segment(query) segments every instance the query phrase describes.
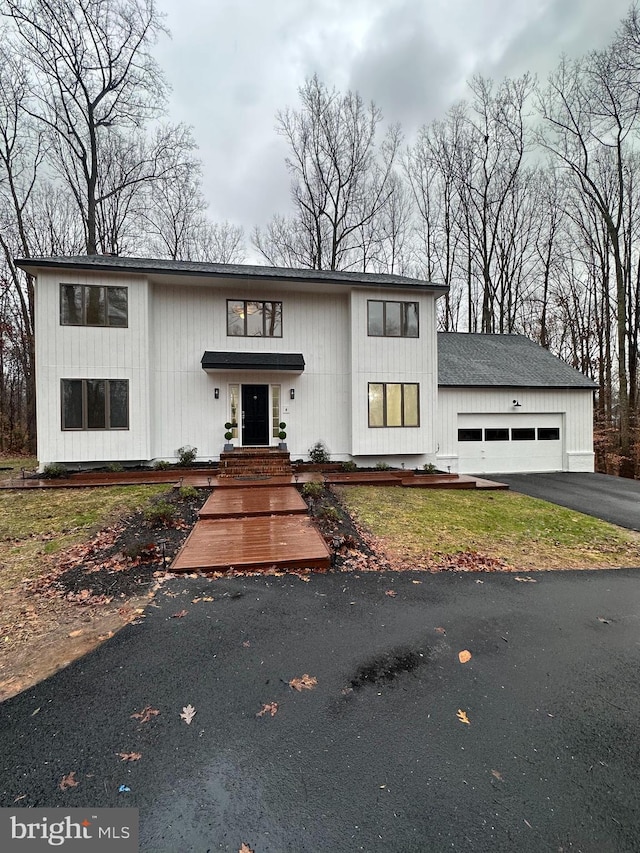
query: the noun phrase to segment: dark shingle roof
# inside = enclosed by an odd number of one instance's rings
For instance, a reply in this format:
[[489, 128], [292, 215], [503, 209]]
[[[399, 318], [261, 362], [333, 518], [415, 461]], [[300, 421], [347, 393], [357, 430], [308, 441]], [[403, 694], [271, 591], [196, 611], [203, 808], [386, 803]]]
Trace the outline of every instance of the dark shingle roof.
[[300, 372], [304, 371], [305, 364], [303, 355], [295, 353], [249, 352], [209, 351], [205, 351], [201, 360], [202, 368], [208, 370], [252, 369]]
[[319, 282], [365, 286], [398, 287], [429, 290], [444, 293], [448, 290], [446, 286], [400, 275], [271, 267], [256, 265], [205, 263], [159, 259], [121, 257], [109, 255], [41, 257], [27, 259], [21, 258], [15, 260], [20, 268], [33, 272], [40, 268], [57, 268], [166, 275], [202, 276], [213, 278], [238, 278], [246, 280], [269, 279], [304, 282]]
[[503, 335], [456, 333], [438, 333], [438, 383], [440, 387], [456, 386], [495, 387], [493, 386], [556, 388], [596, 388], [596, 383], [522, 335]]

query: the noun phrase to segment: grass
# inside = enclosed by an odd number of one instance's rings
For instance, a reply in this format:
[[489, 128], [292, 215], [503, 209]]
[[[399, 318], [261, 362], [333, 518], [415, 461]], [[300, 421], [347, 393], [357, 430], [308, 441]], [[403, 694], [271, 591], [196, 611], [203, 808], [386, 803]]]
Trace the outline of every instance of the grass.
[[88, 540], [94, 531], [110, 524], [122, 516], [147, 506], [153, 497], [168, 491], [165, 485], [108, 487], [98, 488], [0, 491], [0, 528], [2, 535], [0, 542], [0, 591], [6, 591], [16, 586], [23, 580], [36, 577], [43, 572], [43, 556], [54, 553], [78, 542]]
[[571, 510], [536, 499], [506, 491], [489, 492], [360, 487], [350, 487], [339, 490], [344, 503], [362, 525], [384, 541], [385, 547], [404, 557], [435, 556], [474, 551], [507, 561], [509, 565], [519, 570], [562, 568], [628, 567], [640, 565], [640, 535]]
[[38, 463], [35, 457], [20, 456], [18, 457], [4, 456], [0, 455], [0, 468], [4, 469], [7, 468], [10, 470], [0, 470], [0, 479], [4, 479], [13, 478], [21, 476], [21, 469], [24, 468], [29, 471], [34, 471], [37, 467]]

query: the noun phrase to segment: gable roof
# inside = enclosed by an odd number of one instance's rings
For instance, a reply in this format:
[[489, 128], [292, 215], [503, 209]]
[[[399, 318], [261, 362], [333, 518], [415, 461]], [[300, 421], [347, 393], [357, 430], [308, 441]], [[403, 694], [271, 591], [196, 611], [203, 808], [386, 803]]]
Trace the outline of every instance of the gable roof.
[[503, 386], [513, 387], [568, 388], [592, 389], [597, 387], [596, 383], [555, 356], [545, 349], [522, 335], [508, 334], [449, 333], [438, 333], [438, 383], [440, 387], [459, 386], [488, 387]]
[[18, 267], [32, 274], [36, 274], [38, 269], [52, 268], [136, 273], [140, 274], [175, 275], [248, 280], [267, 280], [274, 279], [287, 281], [328, 283], [361, 286], [389, 287], [428, 290], [443, 294], [449, 290], [447, 286], [401, 275], [272, 267], [256, 265], [208, 263], [162, 259], [123, 257], [108, 255], [90, 256], [74, 256], [19, 258], [15, 260]]

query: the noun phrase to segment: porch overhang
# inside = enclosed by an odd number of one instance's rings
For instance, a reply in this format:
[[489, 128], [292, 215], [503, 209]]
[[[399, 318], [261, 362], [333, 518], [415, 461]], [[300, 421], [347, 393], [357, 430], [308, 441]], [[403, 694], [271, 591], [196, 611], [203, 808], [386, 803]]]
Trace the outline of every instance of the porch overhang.
[[298, 353], [251, 352], [223, 351], [205, 351], [201, 360], [203, 370], [212, 372], [245, 370], [269, 372], [285, 372], [289, 374], [300, 374], [304, 372], [305, 364], [303, 355]]

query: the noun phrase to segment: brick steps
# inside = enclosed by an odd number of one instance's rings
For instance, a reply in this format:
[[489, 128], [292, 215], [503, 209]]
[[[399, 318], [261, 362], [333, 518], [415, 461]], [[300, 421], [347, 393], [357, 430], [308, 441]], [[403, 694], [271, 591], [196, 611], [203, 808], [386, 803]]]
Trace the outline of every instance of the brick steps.
[[222, 478], [262, 478], [291, 475], [292, 469], [289, 452], [273, 448], [238, 448], [231, 451], [221, 453], [218, 476]]

